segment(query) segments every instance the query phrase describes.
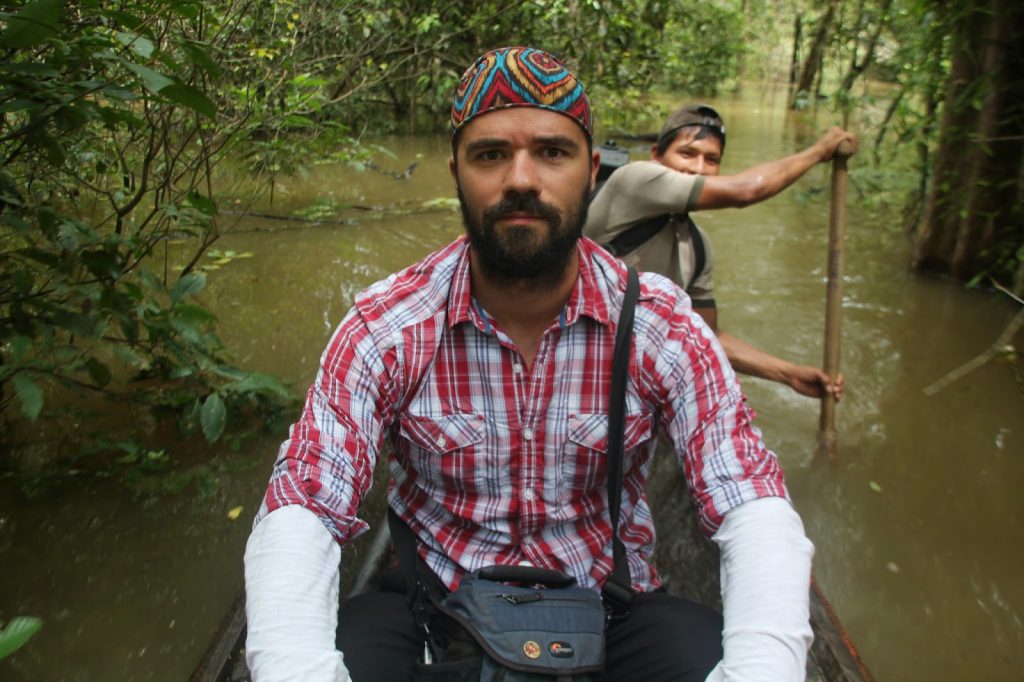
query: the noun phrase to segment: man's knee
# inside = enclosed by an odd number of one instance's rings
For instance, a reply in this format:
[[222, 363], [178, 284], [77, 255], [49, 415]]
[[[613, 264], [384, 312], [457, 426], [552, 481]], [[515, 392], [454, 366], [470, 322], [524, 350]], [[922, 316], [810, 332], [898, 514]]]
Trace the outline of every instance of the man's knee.
[[606, 679], [625, 680], [703, 680], [722, 656], [722, 616], [714, 609], [663, 593], [637, 594], [627, 619], [613, 625], [607, 633], [607, 662]]
[[389, 592], [370, 592], [345, 601], [340, 610], [336, 644], [343, 653], [345, 664], [354, 681], [369, 680], [387, 682], [412, 679], [415, 663], [422, 647], [422, 638], [403, 595]]

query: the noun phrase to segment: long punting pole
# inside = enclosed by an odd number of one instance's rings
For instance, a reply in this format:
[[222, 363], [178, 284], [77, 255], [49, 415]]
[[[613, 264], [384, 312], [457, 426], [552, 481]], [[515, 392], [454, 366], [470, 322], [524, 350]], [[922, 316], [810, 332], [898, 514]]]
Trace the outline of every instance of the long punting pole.
[[[853, 151], [846, 141], [839, 145], [833, 159], [829, 229], [829, 241], [827, 263], [827, 279], [823, 369], [834, 382], [839, 373], [839, 357], [841, 325], [842, 281], [843, 275], [846, 214], [847, 160]], [[835, 398], [830, 392], [822, 396], [819, 426], [819, 451], [824, 451], [830, 458], [834, 457], [837, 437], [835, 426]]]

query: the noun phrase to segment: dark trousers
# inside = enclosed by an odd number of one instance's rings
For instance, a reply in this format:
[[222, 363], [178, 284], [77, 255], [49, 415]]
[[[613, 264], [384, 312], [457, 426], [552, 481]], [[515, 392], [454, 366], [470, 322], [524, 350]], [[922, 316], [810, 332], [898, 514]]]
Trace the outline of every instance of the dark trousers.
[[[660, 592], [637, 595], [627, 618], [612, 622], [606, 633], [606, 670], [604, 678], [611, 682], [702, 682], [722, 656], [722, 616], [713, 609]], [[338, 643], [353, 682], [397, 682], [412, 680], [415, 662], [423, 652], [424, 638], [416, 626], [403, 594], [391, 592], [371, 592], [349, 599], [341, 607]]]

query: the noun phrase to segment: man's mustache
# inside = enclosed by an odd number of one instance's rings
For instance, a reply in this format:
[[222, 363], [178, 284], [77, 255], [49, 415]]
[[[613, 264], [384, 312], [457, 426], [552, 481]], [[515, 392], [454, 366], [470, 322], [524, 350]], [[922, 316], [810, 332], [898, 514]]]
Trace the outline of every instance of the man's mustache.
[[541, 201], [534, 194], [514, 194], [507, 197], [497, 204], [490, 207], [483, 212], [483, 219], [485, 224], [492, 225], [501, 219], [516, 213], [527, 213], [547, 220], [552, 227], [560, 225], [560, 215], [554, 207]]

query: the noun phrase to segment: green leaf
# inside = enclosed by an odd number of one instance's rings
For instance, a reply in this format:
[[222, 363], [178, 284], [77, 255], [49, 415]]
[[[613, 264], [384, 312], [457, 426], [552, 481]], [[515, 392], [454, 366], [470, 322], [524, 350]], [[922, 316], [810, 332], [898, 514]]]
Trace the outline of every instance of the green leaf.
[[200, 414], [200, 419], [202, 431], [204, 436], [209, 443], [215, 442], [222, 434], [225, 426], [227, 413], [225, 405], [220, 395], [216, 393], [211, 393], [204, 402]]
[[43, 107], [38, 103], [30, 100], [20, 99], [12, 99], [0, 105], [0, 113], [6, 113], [26, 110], [30, 109], [37, 110]]
[[139, 369], [145, 368], [150, 363], [129, 347], [121, 345], [116, 345], [113, 350], [113, 355], [126, 364]]
[[170, 322], [171, 326], [176, 333], [188, 343], [198, 346], [202, 344], [202, 331], [198, 326], [188, 319], [172, 318]]
[[29, 419], [33, 421], [38, 418], [43, 406], [44, 398], [42, 389], [30, 378], [24, 374], [18, 374], [11, 377], [11, 382], [21, 403], [22, 413]]
[[39, 144], [45, 151], [46, 160], [53, 166], [59, 167], [63, 165], [66, 157], [64, 150], [60, 143], [48, 135], [40, 134], [40, 139]]
[[[106, 97], [123, 101], [132, 101], [138, 98], [136, 93], [131, 90], [113, 85], [103, 88], [102, 92]], [[121, 117], [125, 120], [132, 120], [132, 117], [124, 115], [124, 112], [115, 112], [111, 110], [105, 110], [111, 113], [104, 118], [110, 118], [112, 122], [116, 117]]]
[[59, 309], [53, 313], [53, 324], [78, 336], [88, 337], [94, 333], [96, 320], [87, 315], [63, 309]]
[[[137, 343], [139, 339], [140, 326], [138, 321], [135, 317], [128, 315], [118, 315], [118, 325], [126, 341], [133, 345]], [[132, 364], [137, 364], [133, 362]]]
[[164, 285], [161, 279], [150, 270], [140, 270], [138, 273], [139, 280], [144, 286], [152, 291], [161, 292], [165, 289]]
[[212, 367], [212, 371], [219, 376], [235, 381], [239, 381], [245, 378], [248, 374], [245, 371], [229, 365], [217, 365]]
[[189, 19], [193, 19], [198, 16], [201, 8], [201, 2], [174, 2], [169, 4], [177, 14]]
[[80, 257], [83, 263], [90, 272], [99, 278], [114, 279], [120, 278], [123, 273], [123, 271], [117, 258], [117, 254], [106, 250], [80, 251]]
[[135, 54], [145, 59], [151, 58], [155, 50], [155, 46], [149, 39], [134, 33], [117, 31], [113, 35], [120, 43], [131, 50]]
[[141, 65], [127, 61], [122, 62], [126, 68], [140, 78], [145, 88], [154, 94], [158, 94], [165, 89], [175, 85], [175, 81], [172, 78]]
[[63, 15], [64, 5], [64, 0], [37, 0], [24, 5], [17, 14], [8, 18], [6, 28], [0, 36], [0, 41], [8, 48], [28, 48], [39, 44], [58, 34], [58, 25]]
[[170, 318], [170, 326], [187, 341], [192, 344], [203, 345], [203, 328], [215, 320], [215, 316], [203, 307], [197, 305], [177, 303], [171, 311]]
[[16, 63], [0, 65], [0, 71], [9, 73], [42, 77], [58, 77], [61, 73], [48, 64], [35, 62], [24, 62], [20, 63]]
[[208, 325], [216, 320], [216, 316], [208, 310], [200, 305], [185, 303], [176, 303], [171, 311], [171, 318], [181, 320], [190, 324], [199, 325]]
[[212, 216], [216, 214], [216, 203], [211, 199], [196, 192], [190, 192], [187, 197], [187, 203], [195, 208], [205, 215]]
[[202, 68], [209, 74], [216, 77], [220, 76], [222, 71], [218, 63], [212, 58], [207, 50], [209, 46], [200, 42], [191, 40], [187, 40], [182, 43], [181, 47], [188, 56], [192, 63]]
[[294, 397], [287, 386], [274, 376], [257, 372], [248, 372], [245, 377], [226, 386], [223, 390], [234, 393], [252, 393], [277, 396], [280, 400], [289, 401]]
[[[4, 203], [16, 206], [23, 206], [23, 201], [19, 189], [19, 184], [12, 176], [5, 172], [0, 172], [0, 198]], [[7, 210], [6, 213], [11, 213]]]
[[184, 83], [176, 82], [160, 90], [160, 95], [170, 101], [186, 107], [212, 120], [216, 120], [216, 107], [210, 99], [201, 91]]
[[[108, 18], [116, 25], [120, 25], [132, 29], [142, 29], [146, 22], [141, 18], [133, 14], [107, 7], [105, 13]], [[102, 4], [110, 5], [114, 3], [104, 3]]]
[[177, 302], [186, 296], [197, 294], [205, 288], [206, 284], [206, 275], [202, 272], [192, 272], [180, 278], [175, 284], [171, 292], [171, 298], [173, 302]]
[[10, 341], [11, 356], [7, 361], [16, 363], [20, 362], [28, 354], [32, 347], [32, 339], [24, 335], [15, 335]]
[[41, 629], [43, 622], [40, 618], [20, 616], [13, 618], [10, 622], [0, 633], [0, 659], [7, 657], [22, 646]]
[[94, 383], [101, 387], [107, 386], [111, 379], [111, 372], [107, 366], [95, 358], [89, 358], [85, 364], [87, 372]]
[[59, 264], [59, 257], [51, 252], [40, 249], [29, 247], [15, 252], [26, 258], [40, 263], [55, 270]]

